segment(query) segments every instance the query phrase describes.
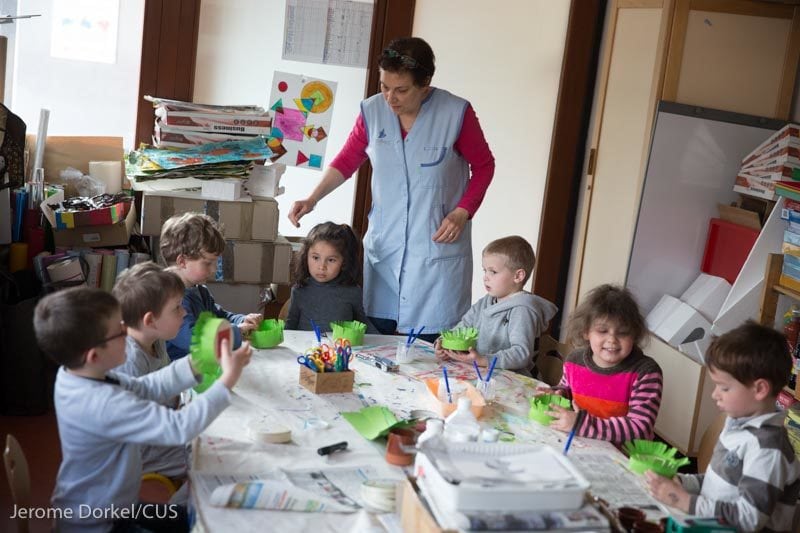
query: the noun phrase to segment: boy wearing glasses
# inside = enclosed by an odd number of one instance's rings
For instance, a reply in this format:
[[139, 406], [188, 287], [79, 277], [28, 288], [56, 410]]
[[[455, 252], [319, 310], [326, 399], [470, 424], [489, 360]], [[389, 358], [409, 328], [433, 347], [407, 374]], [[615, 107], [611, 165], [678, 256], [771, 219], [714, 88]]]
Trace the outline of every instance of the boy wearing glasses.
[[79, 287], [47, 295], [37, 304], [34, 316], [34, 327], [40, 348], [61, 365], [56, 379], [54, 399], [62, 451], [62, 459], [52, 499], [58, 531], [109, 531], [113, 528], [167, 526], [170, 531], [188, 530], [185, 511], [177, 505], [156, 512], [154, 507], [136, 506], [142, 471], [140, 448], [141, 444], [180, 445], [195, 437], [229, 405], [231, 392], [251, 354], [248, 343], [232, 353], [227, 341], [223, 339], [220, 349], [221, 378], [182, 410], [172, 410], [161, 403], [199, 382], [190, 358], [185, 358], [158, 371], [139, 378], [108, 372], [126, 362], [125, 339], [127, 332], [117, 300], [110, 294], [98, 289]]
[[[136, 378], [152, 373], [168, 365], [170, 360], [167, 354], [165, 341], [173, 339], [178, 333], [186, 313], [182, 305], [185, 285], [177, 275], [152, 262], [145, 262], [126, 269], [117, 280], [112, 293], [119, 302], [123, 320], [127, 326], [126, 349], [126, 361], [114, 371]], [[146, 445], [141, 447], [143, 472], [156, 472], [171, 478], [185, 478], [187, 469], [186, 447], [182, 445], [176, 446], [152, 446]], [[176, 407], [179, 399], [175, 397], [164, 403], [168, 406]]]
[[217, 317], [227, 319], [233, 326], [233, 348], [237, 348], [241, 342], [242, 334], [257, 328], [263, 318], [261, 314], [237, 314], [227, 311], [217, 304], [205, 283], [215, 275], [219, 256], [225, 251], [225, 240], [216, 222], [208, 215], [191, 212], [173, 216], [165, 222], [160, 235], [160, 252], [169, 269], [180, 277], [185, 286], [183, 305], [186, 311], [182, 326], [176, 336], [167, 342], [167, 351], [170, 359], [175, 360], [183, 357], [188, 353], [191, 341], [191, 332], [201, 312], [210, 311]]

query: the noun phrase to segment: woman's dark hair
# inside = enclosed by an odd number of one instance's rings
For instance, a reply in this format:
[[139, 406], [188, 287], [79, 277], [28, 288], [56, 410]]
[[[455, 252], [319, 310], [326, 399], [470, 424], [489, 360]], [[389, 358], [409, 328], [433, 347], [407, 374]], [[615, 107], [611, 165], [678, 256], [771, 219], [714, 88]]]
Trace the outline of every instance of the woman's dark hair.
[[421, 87], [429, 85], [435, 71], [435, 56], [429, 44], [421, 38], [413, 37], [397, 38], [390, 42], [381, 55], [379, 61], [379, 67], [387, 72], [402, 73], [408, 72], [412, 77], [416, 86]]
[[323, 241], [333, 246], [343, 258], [343, 263], [338, 279], [339, 283], [350, 286], [361, 285], [361, 243], [349, 225], [330, 222], [325, 222], [314, 226], [303, 241], [300, 256], [294, 266], [294, 274], [295, 286], [302, 287], [306, 285], [311, 276], [308, 267], [308, 259], [309, 249], [318, 242]]

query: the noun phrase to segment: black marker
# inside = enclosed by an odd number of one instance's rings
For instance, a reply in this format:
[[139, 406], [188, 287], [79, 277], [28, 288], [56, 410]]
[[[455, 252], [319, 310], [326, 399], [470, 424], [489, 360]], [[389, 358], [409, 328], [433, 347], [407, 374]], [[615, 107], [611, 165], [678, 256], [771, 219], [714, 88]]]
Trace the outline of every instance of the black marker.
[[343, 441], [341, 442], [319, 448], [317, 451], [318, 454], [322, 456], [328, 455], [340, 451], [344, 451], [348, 445], [347, 441]]

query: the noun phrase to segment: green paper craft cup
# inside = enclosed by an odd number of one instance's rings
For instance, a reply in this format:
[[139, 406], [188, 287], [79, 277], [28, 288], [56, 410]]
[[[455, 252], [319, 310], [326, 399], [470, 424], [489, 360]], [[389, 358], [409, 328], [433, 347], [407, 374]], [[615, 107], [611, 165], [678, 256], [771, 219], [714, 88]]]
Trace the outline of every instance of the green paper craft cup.
[[346, 339], [350, 342], [352, 346], [358, 346], [363, 345], [364, 336], [367, 325], [358, 321], [339, 321], [330, 323], [334, 339]]
[[261, 322], [258, 328], [252, 332], [250, 340], [251, 344], [254, 348], [261, 349], [272, 348], [282, 343], [284, 339], [283, 334], [285, 321], [277, 319], [269, 319]]
[[460, 351], [467, 351], [474, 347], [477, 343], [478, 331], [474, 328], [458, 328], [447, 331], [441, 333], [442, 341], [441, 346], [445, 349]]
[[647, 470], [651, 470], [658, 474], [668, 478], [674, 477], [681, 465], [687, 462], [685, 459], [678, 459], [654, 455], [632, 454], [629, 459], [629, 469], [638, 474], [644, 474]]
[[552, 422], [553, 418], [545, 413], [550, 410], [550, 405], [554, 404], [571, 410], [571, 401], [567, 398], [554, 394], [544, 394], [529, 399], [530, 406], [529, 415], [529, 419], [533, 420], [543, 425], [548, 425]]
[[202, 375], [202, 382], [195, 387], [196, 392], [201, 392], [209, 388], [222, 372], [218, 360], [218, 353], [217, 338], [220, 331], [227, 330], [227, 335], [230, 340], [233, 336], [230, 331], [230, 325], [227, 320], [215, 317], [210, 312], [202, 312], [199, 317], [192, 331], [192, 337], [190, 353], [195, 371]]

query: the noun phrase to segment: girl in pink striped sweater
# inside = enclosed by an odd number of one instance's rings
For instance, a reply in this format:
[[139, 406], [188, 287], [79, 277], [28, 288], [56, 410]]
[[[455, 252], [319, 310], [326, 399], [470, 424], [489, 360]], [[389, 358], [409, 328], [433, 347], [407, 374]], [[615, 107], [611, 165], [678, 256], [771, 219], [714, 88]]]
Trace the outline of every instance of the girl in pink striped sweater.
[[566, 358], [562, 380], [553, 391], [572, 399], [574, 411], [553, 405], [549, 414], [555, 417], [550, 427], [569, 433], [575, 423], [579, 409], [586, 411], [575, 435], [609, 441], [618, 445], [633, 439], [651, 439], [661, 400], [663, 379], [660, 367], [654, 360], [643, 354], [639, 346], [648, 333], [645, 322], [635, 301], [627, 288], [611, 285], [602, 285], [591, 291], [570, 318], [567, 328], [568, 341], [578, 348]]

